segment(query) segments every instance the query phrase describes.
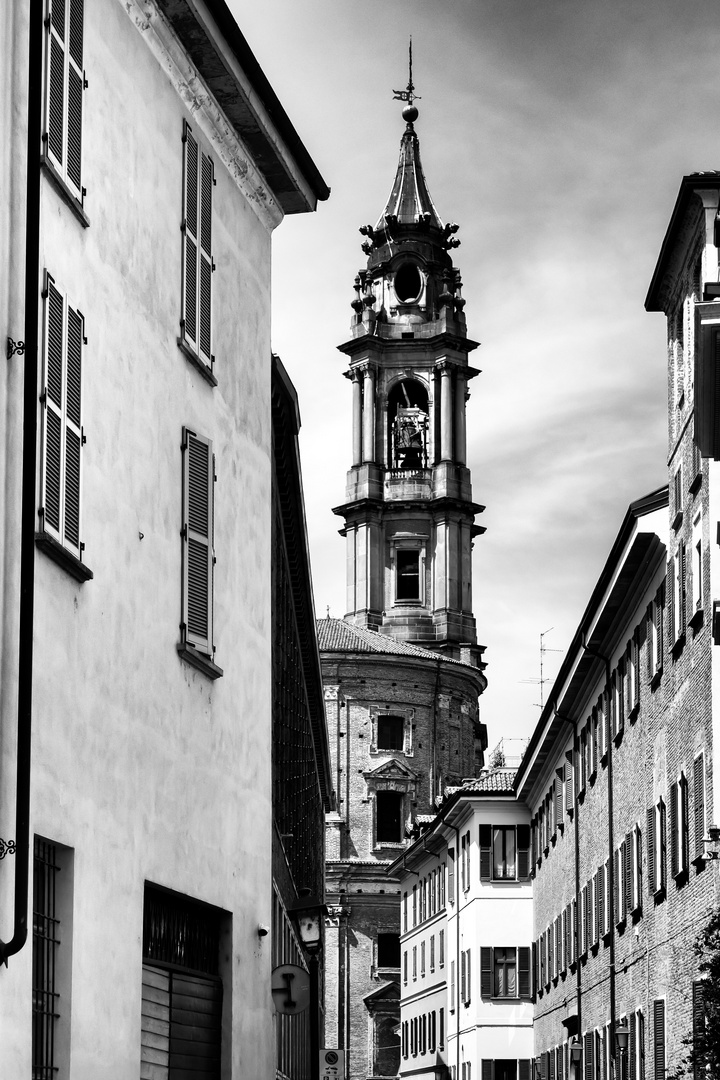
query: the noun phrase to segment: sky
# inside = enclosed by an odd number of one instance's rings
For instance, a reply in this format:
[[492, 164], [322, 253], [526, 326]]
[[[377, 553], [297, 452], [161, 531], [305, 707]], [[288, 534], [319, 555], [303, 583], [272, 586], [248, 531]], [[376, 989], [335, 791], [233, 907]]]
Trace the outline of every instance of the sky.
[[459, 222], [461, 246], [451, 254], [462, 273], [469, 336], [482, 343], [470, 360], [483, 373], [469, 384], [468, 453], [475, 501], [486, 506], [473, 556], [473, 605], [489, 683], [479, 705], [492, 749], [501, 738], [528, 738], [539, 716], [540, 633], [546, 633], [545, 676], [555, 676], [630, 502], [666, 483], [666, 336], [664, 316], [644, 312], [645, 297], [683, 174], [720, 167], [720, 19], [715, 0], [697, 0], [692, 6], [663, 0], [268, 0], [229, 0], [241, 29], [332, 192], [315, 213], [285, 219], [273, 237], [273, 343], [297, 388], [300, 400], [302, 466], [317, 615], [343, 616], [345, 608], [345, 549], [332, 508], [342, 503], [351, 450], [351, 390], [337, 345], [349, 339], [354, 276], [365, 263], [358, 227], [377, 221], [391, 189], [404, 125], [391, 91], [406, 85], [408, 37], [412, 34], [421, 156], [428, 186], [442, 221]]

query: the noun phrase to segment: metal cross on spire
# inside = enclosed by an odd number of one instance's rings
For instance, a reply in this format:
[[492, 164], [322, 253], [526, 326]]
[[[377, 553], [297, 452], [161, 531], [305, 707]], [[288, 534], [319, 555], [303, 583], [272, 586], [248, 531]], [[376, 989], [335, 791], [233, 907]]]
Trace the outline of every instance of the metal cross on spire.
[[412, 37], [410, 37], [409, 46], [409, 78], [406, 90], [393, 90], [393, 100], [398, 100], [406, 102], [412, 105], [413, 101], [421, 97], [413, 92], [415, 88], [412, 79]]

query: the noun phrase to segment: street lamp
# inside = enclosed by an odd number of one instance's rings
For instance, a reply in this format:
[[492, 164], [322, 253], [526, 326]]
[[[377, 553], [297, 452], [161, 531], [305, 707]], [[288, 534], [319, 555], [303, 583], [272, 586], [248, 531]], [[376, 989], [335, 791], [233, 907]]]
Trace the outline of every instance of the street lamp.
[[318, 1080], [319, 1074], [319, 955], [322, 945], [322, 919], [327, 910], [322, 900], [312, 897], [308, 889], [300, 890], [300, 896], [291, 909], [296, 918], [299, 936], [308, 956], [308, 964], [310, 979], [310, 1047], [311, 1067], [310, 1076], [311, 1080]]
[[571, 1063], [575, 1066], [576, 1072], [579, 1068], [582, 1060], [582, 1045], [579, 1038], [576, 1034], [570, 1041], [569, 1046]]
[[628, 1049], [629, 1035], [629, 1026], [627, 1018], [623, 1017], [615, 1023], [615, 1043], [620, 1055], [620, 1076], [622, 1080], [626, 1073], [624, 1062]]

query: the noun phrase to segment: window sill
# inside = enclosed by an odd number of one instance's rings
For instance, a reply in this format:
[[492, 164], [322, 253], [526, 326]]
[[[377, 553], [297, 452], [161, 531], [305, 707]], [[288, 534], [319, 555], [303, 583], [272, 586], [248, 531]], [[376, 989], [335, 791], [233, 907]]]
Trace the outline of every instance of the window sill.
[[683, 630], [678, 636], [673, 644], [672, 643], [671, 651], [673, 658], [676, 658], [682, 651], [685, 644], [685, 630]]
[[178, 347], [192, 365], [193, 364], [208, 383], [214, 387], [218, 385], [218, 381], [213, 372], [212, 368], [206, 364], [195, 350], [187, 342], [182, 335], [177, 338]]
[[661, 679], [663, 670], [661, 665], [654, 673], [651, 678], [650, 681], [651, 690], [655, 690], [659, 686]]
[[90, 221], [81, 203], [67, 184], [58, 173], [49, 158], [45, 155], [41, 155], [40, 162], [41, 170], [55, 188], [57, 192], [85, 229], [90, 226]]
[[44, 531], [35, 534], [35, 545], [40, 549], [74, 578], [81, 583], [93, 578], [93, 573], [88, 566], [67, 550], [54, 538]]
[[177, 651], [180, 657], [202, 673], [214, 680], [220, 677], [224, 674], [223, 670], [218, 666], [208, 657], [199, 652], [189, 644], [182, 642], [177, 644]]
[[704, 621], [704, 612], [703, 608], [698, 608], [689, 621], [689, 625], [696, 635], [699, 632], [703, 625]]

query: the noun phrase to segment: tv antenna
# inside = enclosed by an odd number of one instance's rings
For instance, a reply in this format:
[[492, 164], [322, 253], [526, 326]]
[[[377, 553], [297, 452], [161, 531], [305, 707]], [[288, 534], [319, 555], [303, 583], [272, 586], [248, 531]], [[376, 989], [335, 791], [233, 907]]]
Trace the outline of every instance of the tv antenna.
[[551, 652], [561, 652], [564, 650], [550, 648], [545, 645], [544, 639], [555, 627], [551, 627], [539, 635], [540, 641], [540, 679], [534, 678], [521, 680], [521, 684], [528, 684], [539, 685], [540, 689], [540, 702], [534, 705], [542, 710], [545, 704], [544, 695], [544, 685], [552, 680], [544, 674], [544, 658], [546, 653]]

